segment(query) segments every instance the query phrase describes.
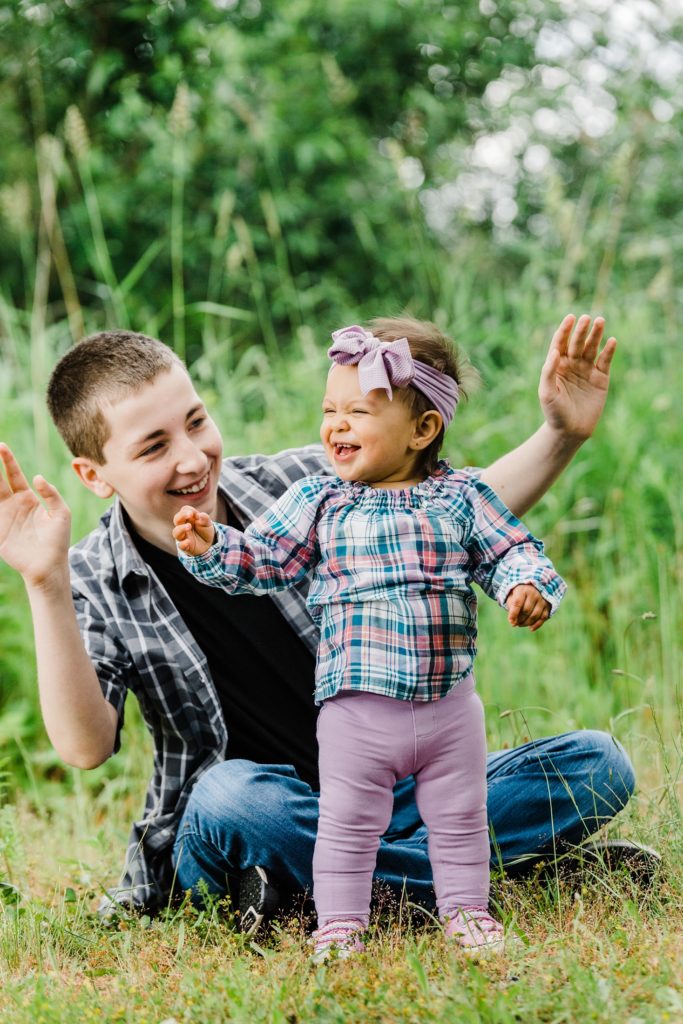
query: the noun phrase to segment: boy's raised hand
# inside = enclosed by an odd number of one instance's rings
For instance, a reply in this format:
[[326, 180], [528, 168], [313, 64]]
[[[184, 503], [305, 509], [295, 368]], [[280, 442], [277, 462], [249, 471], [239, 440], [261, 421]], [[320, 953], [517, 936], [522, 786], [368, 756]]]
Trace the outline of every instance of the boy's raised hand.
[[44, 586], [54, 574], [61, 573], [66, 568], [70, 538], [71, 519], [70, 510], [55, 488], [41, 476], [34, 476], [32, 489], [11, 450], [0, 442], [0, 461], [4, 469], [4, 475], [0, 470], [0, 558], [21, 574], [28, 586]]
[[599, 352], [604, 330], [604, 319], [597, 316], [591, 326], [591, 316], [583, 315], [577, 320], [571, 313], [564, 320], [553, 336], [541, 374], [539, 386], [539, 400], [548, 426], [565, 434], [583, 440], [591, 435], [602, 413], [608, 391], [610, 367], [616, 348], [616, 340], [611, 336]]
[[198, 511], [191, 506], [184, 506], [174, 517], [174, 523], [173, 536], [179, 549], [186, 555], [195, 556], [204, 554], [214, 543], [215, 531], [211, 518], [205, 513]]
[[532, 632], [540, 628], [550, 615], [551, 605], [541, 594], [533, 584], [520, 584], [513, 588], [508, 595], [506, 602], [506, 607], [508, 611], [508, 622], [513, 626], [523, 627], [528, 626]]

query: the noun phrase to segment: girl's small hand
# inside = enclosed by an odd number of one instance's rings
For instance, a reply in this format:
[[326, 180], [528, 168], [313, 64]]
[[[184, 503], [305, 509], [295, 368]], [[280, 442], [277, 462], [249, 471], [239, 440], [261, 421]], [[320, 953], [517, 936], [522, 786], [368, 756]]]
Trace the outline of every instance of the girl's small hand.
[[521, 584], [511, 590], [506, 601], [506, 607], [508, 611], [508, 621], [512, 626], [527, 627], [533, 632], [540, 628], [549, 617], [551, 608], [550, 604], [532, 584]]
[[174, 523], [173, 536], [179, 549], [185, 554], [192, 556], [203, 555], [214, 543], [215, 531], [212, 520], [206, 513], [200, 512], [190, 506], [184, 506], [174, 517]]

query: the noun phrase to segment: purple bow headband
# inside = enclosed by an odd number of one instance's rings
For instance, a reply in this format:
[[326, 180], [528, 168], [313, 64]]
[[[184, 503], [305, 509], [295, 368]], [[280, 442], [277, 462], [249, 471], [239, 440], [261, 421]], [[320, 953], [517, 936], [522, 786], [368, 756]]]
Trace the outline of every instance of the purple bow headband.
[[403, 338], [393, 342], [382, 342], [369, 331], [354, 324], [331, 333], [334, 343], [328, 351], [328, 355], [332, 361], [340, 365], [358, 365], [360, 389], [363, 395], [374, 389], [384, 389], [389, 399], [393, 397], [392, 385], [398, 387], [411, 386], [425, 395], [442, 417], [445, 430], [453, 419], [459, 397], [458, 385], [453, 378], [418, 360], [413, 359], [407, 338]]

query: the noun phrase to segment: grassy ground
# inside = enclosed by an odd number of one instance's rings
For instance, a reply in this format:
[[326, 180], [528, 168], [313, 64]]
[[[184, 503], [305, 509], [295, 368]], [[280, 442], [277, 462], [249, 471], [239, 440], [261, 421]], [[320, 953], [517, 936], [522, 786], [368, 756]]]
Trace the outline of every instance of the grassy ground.
[[[0, 1012], [3, 1020], [40, 1024], [58, 1021], [203, 1022], [428, 1021], [660, 1022], [680, 1020], [683, 1009], [680, 968], [683, 946], [681, 927], [682, 849], [663, 822], [658, 836], [648, 827], [645, 838], [658, 840], [666, 858], [661, 880], [645, 892], [627, 875], [592, 869], [575, 885], [558, 879], [498, 880], [494, 885], [494, 898], [515, 940], [506, 955], [476, 964], [447, 947], [431, 921], [411, 921], [406, 908], [385, 911], [373, 928], [367, 955], [355, 962], [311, 969], [300, 920], [294, 918], [254, 944], [229, 928], [229, 912], [221, 904], [201, 914], [186, 906], [164, 919], [125, 920], [104, 929], [92, 913], [93, 899], [108, 872], [116, 870], [125, 832], [124, 814], [133, 812], [135, 800], [118, 800], [106, 785], [94, 800], [75, 784], [70, 797], [61, 785], [37, 807], [28, 797], [3, 818], [4, 853], [25, 896], [17, 905], [5, 905], [0, 916]], [[639, 820], [626, 816], [630, 831], [642, 835]]]
[[[0, 1018], [21, 1024], [61, 1021], [201, 1022], [424, 1021], [658, 1022], [683, 1020], [683, 855], [679, 796], [682, 770], [680, 673], [683, 625], [679, 598], [683, 528], [680, 474], [681, 424], [675, 413], [683, 382], [673, 321], [642, 297], [628, 305], [616, 296], [605, 312], [620, 345], [606, 420], [544, 502], [526, 518], [571, 586], [560, 616], [535, 636], [510, 631], [498, 610], [488, 602], [481, 607], [481, 653], [477, 669], [492, 749], [537, 736], [586, 726], [611, 730], [625, 745], [637, 766], [639, 793], [613, 829], [660, 848], [666, 858], [660, 880], [645, 893], [626, 874], [588, 873], [579, 886], [555, 879], [497, 882], [494, 896], [517, 942], [504, 958], [473, 964], [446, 947], [431, 922], [412, 923], [405, 908], [385, 913], [372, 934], [368, 955], [357, 963], [310, 969], [300, 923], [294, 920], [254, 946], [229, 929], [226, 907], [199, 914], [187, 907], [164, 919], [123, 921], [106, 930], [93, 914], [98, 896], [120, 869], [130, 821], [139, 814], [151, 757], [146, 732], [131, 708], [122, 753], [91, 774], [64, 769], [48, 747], [39, 724], [27, 613], [21, 583], [0, 565], [0, 756], [6, 767], [0, 783], [0, 877], [17, 885], [20, 902], [0, 901]], [[455, 463], [487, 463], [535, 428], [539, 419], [533, 389], [550, 329], [566, 308], [549, 309], [528, 286], [505, 298], [473, 289], [445, 295], [439, 315], [458, 326], [488, 386], [456, 419], [448, 449]], [[230, 370], [219, 361], [199, 363], [196, 372], [225, 433], [227, 451], [270, 450], [314, 440], [323, 367], [318, 341], [304, 331], [282, 367], [267, 366], [256, 349]], [[64, 340], [58, 329], [48, 335], [47, 350], [36, 354], [20, 317], [5, 312], [0, 387], [0, 436], [13, 445], [31, 473], [41, 470], [58, 484], [74, 508], [74, 537], [84, 534], [101, 510], [78, 486], [32, 392], [37, 358], [47, 367]]]

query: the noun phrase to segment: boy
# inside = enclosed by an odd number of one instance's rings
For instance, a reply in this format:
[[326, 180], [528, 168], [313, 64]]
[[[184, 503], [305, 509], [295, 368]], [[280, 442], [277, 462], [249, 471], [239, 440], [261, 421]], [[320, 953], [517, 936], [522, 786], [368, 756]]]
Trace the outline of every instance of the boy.
[[[124, 330], [93, 335], [69, 351], [55, 368], [48, 391], [50, 411], [73, 456], [72, 464], [83, 484], [102, 499], [116, 498], [96, 529], [69, 552], [70, 512], [54, 487], [38, 476], [32, 491], [7, 446], [0, 445], [7, 480], [0, 475], [0, 556], [24, 577], [33, 616], [42, 714], [52, 743], [65, 762], [83, 768], [95, 767], [117, 751], [127, 691], [135, 692], [155, 745], [154, 769], [143, 817], [133, 825], [124, 874], [113, 898], [137, 908], [157, 909], [167, 901], [172, 887], [223, 893], [242, 875], [241, 901], [254, 882], [258, 890], [249, 924], [257, 924], [269, 896], [265, 881], [270, 874], [289, 893], [310, 888], [312, 855], [317, 823], [315, 712], [312, 698], [315, 632], [304, 605], [305, 586], [271, 598], [231, 597], [192, 581], [177, 562], [168, 523], [187, 501], [216, 520], [243, 528], [299, 477], [329, 471], [317, 445], [268, 456], [222, 459], [221, 440], [181, 362], [160, 342]], [[634, 785], [631, 763], [614, 739], [588, 730], [549, 739], [489, 756], [489, 818], [503, 864], [580, 841], [625, 806]], [[520, 516], [544, 493], [597, 423], [606, 397], [614, 338], [599, 353], [604, 321], [566, 317], [553, 338], [541, 378], [540, 396], [547, 422], [521, 446], [483, 471], [482, 476]], [[399, 894], [405, 884], [412, 899], [428, 903], [434, 899], [424, 837], [409, 778], [396, 787], [394, 817], [380, 849], [377, 875]]]

